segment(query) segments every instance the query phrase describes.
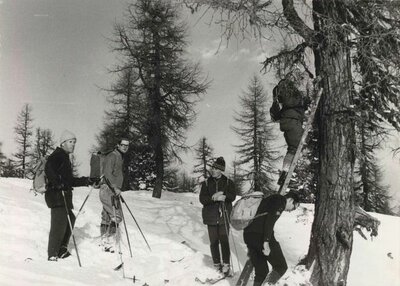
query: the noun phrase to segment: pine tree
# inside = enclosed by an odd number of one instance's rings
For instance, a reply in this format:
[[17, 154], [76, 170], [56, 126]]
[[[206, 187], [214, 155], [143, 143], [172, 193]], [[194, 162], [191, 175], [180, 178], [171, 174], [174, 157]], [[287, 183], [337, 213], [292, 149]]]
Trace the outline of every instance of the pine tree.
[[198, 64], [194, 65], [183, 59], [186, 44], [186, 28], [184, 23], [179, 20], [178, 6], [172, 5], [170, 1], [152, 0], [140, 0], [133, 4], [129, 5], [126, 11], [127, 16], [125, 24], [115, 25], [115, 48], [123, 57], [120, 69], [132, 68], [139, 75], [141, 87], [146, 98], [148, 115], [145, 117], [148, 119], [145, 133], [154, 155], [156, 181], [152, 197], [160, 198], [163, 185], [165, 161], [169, 161], [173, 158], [179, 159], [178, 151], [188, 148], [185, 143], [185, 132], [191, 125], [195, 117], [194, 106], [207, 87], [206, 81], [201, 78], [201, 72]]
[[32, 109], [29, 104], [25, 104], [18, 115], [17, 120], [16, 126], [14, 128], [15, 136], [15, 140], [17, 144], [17, 151], [14, 155], [15, 159], [15, 166], [21, 170], [21, 177], [25, 178], [31, 166], [29, 164], [29, 158], [31, 155], [32, 149], [31, 151], [32, 145], [31, 138], [33, 134], [32, 127], [33, 118], [32, 117]]
[[252, 177], [252, 191], [260, 191], [266, 193], [271, 193], [274, 191], [272, 174], [276, 174], [276, 168], [274, 164], [278, 159], [277, 151], [273, 151], [272, 142], [275, 138], [272, 129], [272, 123], [267, 121], [267, 97], [262, 85], [258, 77], [254, 76], [251, 81], [248, 87], [248, 91], [243, 94], [240, 98], [241, 110], [234, 118], [237, 126], [232, 128], [238, 136], [242, 144], [235, 146], [239, 155], [238, 165], [248, 166], [247, 172], [243, 175]]
[[208, 168], [211, 167], [212, 163], [214, 159], [213, 149], [211, 145], [207, 143], [207, 139], [206, 137], [202, 137], [199, 141], [197, 146], [195, 149], [195, 159], [197, 163], [195, 164], [193, 172], [194, 174], [198, 174], [196, 178], [204, 177], [202, 178], [207, 179], [209, 175], [208, 172]]

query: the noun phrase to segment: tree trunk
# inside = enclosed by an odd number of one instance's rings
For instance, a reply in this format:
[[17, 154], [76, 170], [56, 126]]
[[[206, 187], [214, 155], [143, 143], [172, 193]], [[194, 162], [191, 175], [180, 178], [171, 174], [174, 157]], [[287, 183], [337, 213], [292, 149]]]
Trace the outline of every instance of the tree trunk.
[[364, 123], [361, 123], [360, 127], [361, 137], [361, 153], [362, 157], [360, 160], [361, 181], [362, 185], [363, 195], [363, 207], [365, 211], [371, 211], [369, 204], [369, 179], [367, 178], [368, 174], [367, 168], [367, 162], [366, 145], [365, 128]]
[[164, 167], [163, 141], [162, 124], [161, 103], [162, 99], [161, 92], [161, 71], [160, 42], [160, 38], [157, 31], [153, 31], [153, 36], [155, 48], [154, 49], [154, 86], [152, 106], [153, 114], [153, 128], [155, 128], [151, 131], [153, 134], [153, 139], [152, 141], [154, 150], [156, 175], [156, 179], [152, 197], [161, 198], [162, 189], [163, 185]]
[[[309, 249], [314, 252], [312, 272], [310, 280], [314, 286], [336, 285], [345, 286], [348, 272], [353, 240], [354, 210], [353, 181], [354, 157], [354, 125], [352, 120], [350, 107], [351, 103], [351, 82], [350, 65], [347, 48], [343, 45], [345, 41], [344, 36], [337, 32], [322, 34], [323, 41], [318, 48], [314, 49], [317, 74], [323, 77], [322, 86], [324, 90], [321, 100], [319, 114], [319, 130], [320, 158], [318, 190], [319, 195], [315, 207], [316, 213], [312, 229], [312, 241]], [[333, 24], [325, 22], [325, 14], [328, 19], [337, 19], [337, 11], [329, 0], [319, 1], [314, 0], [314, 8], [322, 17], [316, 16], [315, 28], [327, 31], [335, 30], [325, 27]]]
[[[150, 140], [153, 148], [155, 165], [156, 179], [152, 197], [161, 198], [162, 189], [163, 185], [164, 167], [164, 159], [162, 142], [161, 119], [161, 109], [158, 100], [154, 100], [152, 103], [152, 111], [153, 115], [152, 122], [152, 130], [150, 131], [152, 135]], [[159, 99], [159, 92], [155, 91], [155, 97]]]

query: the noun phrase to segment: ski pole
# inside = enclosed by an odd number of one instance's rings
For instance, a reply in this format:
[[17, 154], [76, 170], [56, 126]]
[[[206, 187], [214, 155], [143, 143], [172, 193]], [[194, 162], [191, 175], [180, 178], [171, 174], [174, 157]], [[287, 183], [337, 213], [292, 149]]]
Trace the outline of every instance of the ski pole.
[[[240, 266], [239, 257], [236, 246], [235, 237], [234, 239], [233, 234], [231, 231], [229, 234], [231, 237], [233, 244], [233, 248], [235, 249], [236, 259], [239, 268], [239, 272], [242, 272], [242, 270]], [[228, 223], [229, 226], [231, 223], [228, 214], [228, 210], [226, 208], [225, 204], [223, 204], [224, 213], [225, 213], [226, 220]], [[233, 262], [233, 259], [232, 260]], [[233, 263], [232, 264], [233, 266]]]
[[[147, 245], [150, 251], [151, 251], [151, 249], [140, 227], [136, 219], [125, 201], [122, 196], [123, 195], [119, 195], [119, 197], [123, 203], [124, 203], [128, 210], [135, 222], [139, 230]], [[115, 195], [115, 191], [110, 182], [105, 176], [102, 176], [102, 177], [108, 186], [112, 191]]]
[[79, 210], [76, 216], [76, 221], [83, 208], [88, 199], [91, 194], [91, 193], [93, 190], [93, 186], [91, 186], [90, 190], [83, 202], [80, 208], [79, 209]]
[[74, 245], [76, 253], [77, 253], [77, 257], [79, 266], [82, 267], [81, 263], [77, 246], [75, 239], [74, 232], [73, 234], [73, 229], [70, 217], [69, 211], [68, 209], [66, 200], [64, 190], [62, 190], [62, 194], [64, 201], [64, 203], [66, 211], [67, 217], [69, 224], [70, 229], [73, 240]]
[[125, 205], [135, 222], [139, 230], [147, 245], [150, 251], [151, 251], [151, 249], [141, 229], [136, 219], [130, 209], [126, 202], [120, 194], [121, 201], [125, 204]]
[[121, 207], [121, 213], [124, 226], [125, 231], [127, 238], [127, 240], [129, 248], [131, 258], [133, 257], [131, 247], [129, 236], [127, 229], [126, 223], [123, 211], [122, 204]]
[[[228, 238], [228, 242], [229, 240], [229, 235], [231, 235], [231, 238], [233, 243], [236, 256], [239, 270], [240, 273], [241, 271], [241, 269], [239, 261], [238, 254], [235, 241], [233, 235], [233, 233], [230, 233], [229, 230], [228, 225], [229, 227], [230, 223], [226, 207], [224, 202], [222, 202], [223, 211], [225, 223], [225, 227], [227, 232]], [[232, 271], [233, 269], [233, 260], [231, 257], [232, 267]]]
[[[114, 197], [111, 197], [113, 210], [114, 218], [115, 221], [114, 221], [116, 228], [116, 236], [115, 243], [117, 248], [118, 246], [118, 252], [121, 263], [120, 265], [115, 268], [113, 269], [115, 270], [119, 270], [122, 266], [123, 278], [125, 278], [124, 265], [121, 248], [120, 236], [120, 232], [119, 225], [116, 220], [116, 207], [115, 203], [117, 199], [118, 203], [119, 203], [119, 200], [116, 196], [112, 196]], [[119, 208], [121, 208], [121, 205], [119, 204]]]

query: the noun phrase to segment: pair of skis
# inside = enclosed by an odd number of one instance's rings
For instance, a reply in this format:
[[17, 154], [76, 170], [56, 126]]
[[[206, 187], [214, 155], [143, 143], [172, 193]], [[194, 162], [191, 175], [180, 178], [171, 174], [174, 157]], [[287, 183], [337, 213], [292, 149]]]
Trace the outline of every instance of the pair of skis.
[[207, 278], [204, 280], [201, 279], [197, 277], [196, 276], [195, 281], [201, 283], [201, 284], [205, 284], [212, 285], [218, 283], [218, 282], [223, 280], [227, 278], [233, 277], [233, 273], [232, 275], [222, 275], [221, 277], [213, 278]]
[[[311, 129], [319, 103], [323, 91], [322, 87], [318, 92], [313, 102], [310, 107], [310, 113], [307, 119], [302, 136], [290, 166], [283, 183], [280, 187], [278, 191], [279, 194], [285, 194], [289, 183], [298, 160], [300, 157], [302, 149], [306, 141], [308, 133]], [[246, 262], [244, 267], [236, 284], [236, 286], [246, 286], [253, 270], [253, 266], [249, 258]]]
[[221, 276], [223, 277], [213, 278], [207, 278], [204, 280], [201, 279], [197, 277], [196, 276], [195, 281], [200, 283], [201, 284], [205, 284], [212, 285], [218, 283], [218, 282], [223, 280], [228, 277], [224, 276]]

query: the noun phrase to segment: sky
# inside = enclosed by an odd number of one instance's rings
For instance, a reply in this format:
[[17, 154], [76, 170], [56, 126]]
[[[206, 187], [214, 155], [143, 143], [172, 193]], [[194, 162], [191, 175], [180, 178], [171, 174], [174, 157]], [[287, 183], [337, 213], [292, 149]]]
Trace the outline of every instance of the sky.
[[[96, 142], [95, 138], [103, 126], [104, 112], [108, 107], [105, 92], [100, 90], [111, 85], [113, 77], [108, 71], [116, 62], [116, 55], [110, 51], [110, 43], [107, 39], [112, 38], [113, 24], [122, 21], [122, 16], [126, 1], [116, 0], [73, 0], [65, 1], [43, 0], [0, 0], [0, 142], [2, 142], [2, 152], [9, 156], [16, 151], [13, 131], [18, 113], [26, 102], [33, 107], [34, 127], [50, 128], [54, 133], [57, 141], [64, 128], [76, 133], [78, 141], [75, 152], [76, 159], [80, 164], [81, 176], [89, 173], [89, 151]], [[220, 48], [220, 26], [210, 25], [207, 17], [201, 18], [201, 14], [192, 15], [185, 10], [182, 16], [189, 24], [187, 58], [200, 63], [205, 74], [211, 81], [211, 85], [203, 99], [197, 106], [198, 116], [194, 125], [188, 132], [187, 144], [193, 146], [203, 136], [207, 137], [217, 156], [223, 156], [229, 165], [235, 157], [233, 145], [238, 144], [237, 137], [231, 129], [234, 112], [239, 110], [238, 97], [247, 88], [250, 78], [254, 75], [260, 75], [265, 89], [269, 94], [276, 81], [272, 74], [260, 74], [261, 62], [266, 55], [273, 55], [276, 51], [277, 43], [272, 41], [262, 46], [256, 40], [231, 41], [227, 48], [224, 42]], [[392, 186], [392, 190], [400, 184], [400, 164], [398, 159], [393, 159], [389, 149], [400, 145], [400, 138], [397, 133], [385, 150], [381, 151], [382, 165], [385, 170], [385, 181]], [[183, 154], [184, 166], [189, 173], [193, 168], [193, 153]]]

